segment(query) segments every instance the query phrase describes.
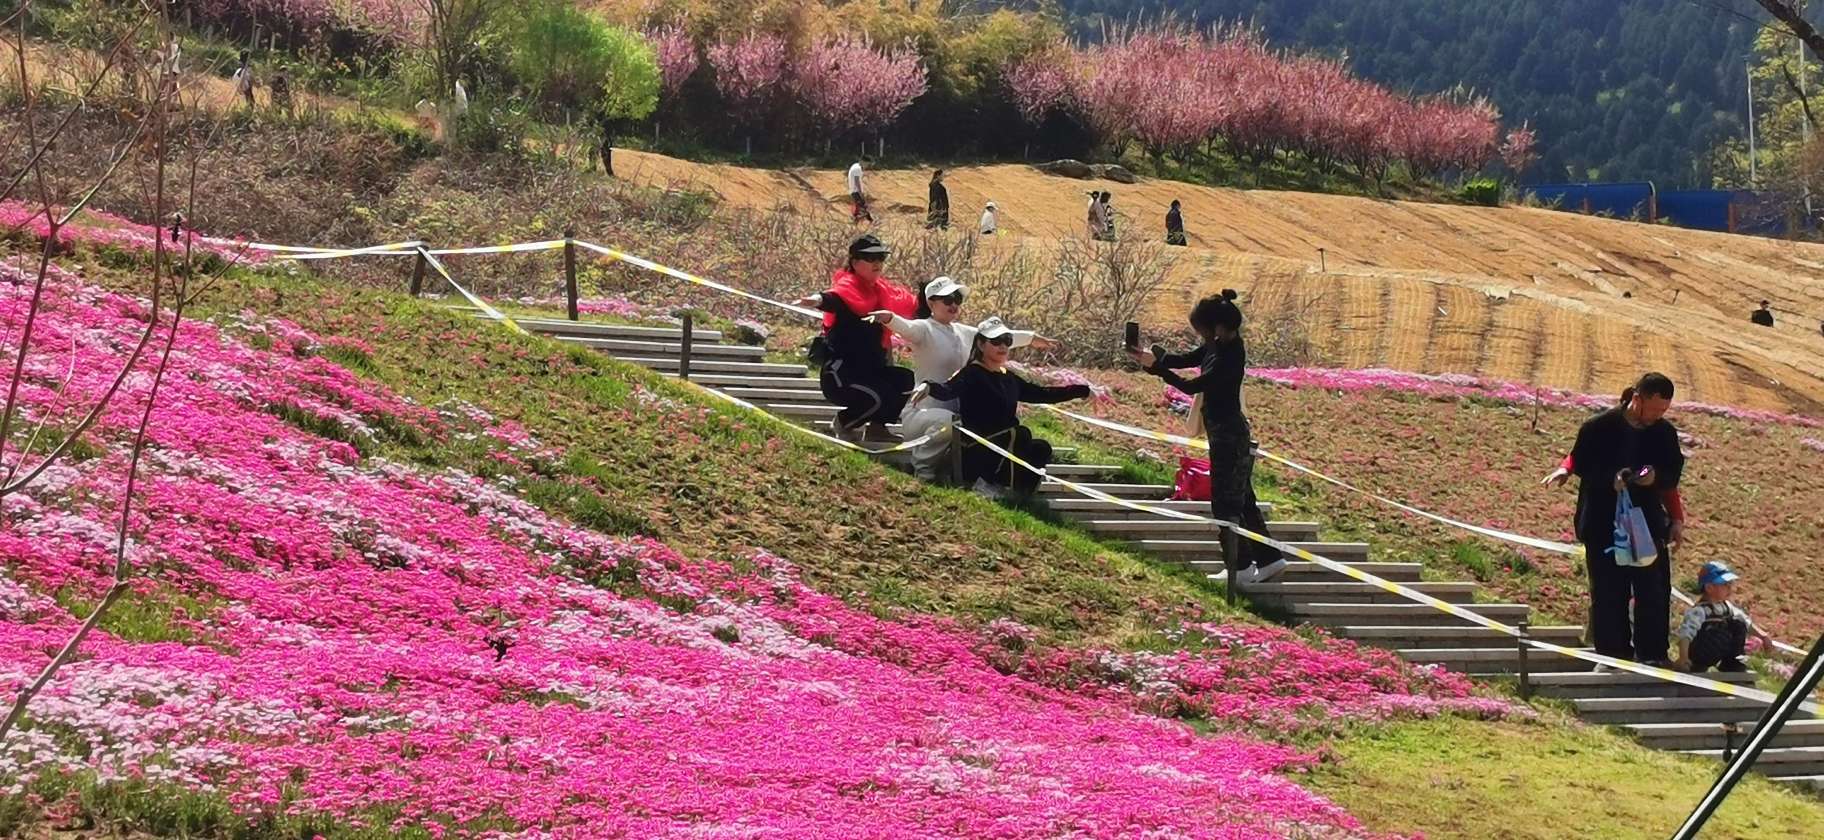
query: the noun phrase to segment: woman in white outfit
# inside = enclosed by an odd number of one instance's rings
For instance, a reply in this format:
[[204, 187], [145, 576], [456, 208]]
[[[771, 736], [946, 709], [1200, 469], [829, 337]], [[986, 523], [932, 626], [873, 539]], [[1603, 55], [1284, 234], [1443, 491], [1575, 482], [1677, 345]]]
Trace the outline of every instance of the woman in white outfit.
[[[885, 310], [875, 311], [868, 317], [899, 335], [912, 349], [916, 382], [947, 382], [967, 363], [977, 327], [957, 321], [967, 288], [946, 276], [931, 280], [924, 289], [915, 321]], [[902, 434], [910, 439], [944, 428], [955, 418], [955, 402], [926, 398], [907, 405], [902, 414]], [[916, 447], [913, 452], [914, 473], [923, 480], [936, 480], [949, 442], [944, 437]], [[1014, 330], [1013, 347], [1030, 346], [1042, 351], [1054, 350], [1060, 343], [1030, 331]]]

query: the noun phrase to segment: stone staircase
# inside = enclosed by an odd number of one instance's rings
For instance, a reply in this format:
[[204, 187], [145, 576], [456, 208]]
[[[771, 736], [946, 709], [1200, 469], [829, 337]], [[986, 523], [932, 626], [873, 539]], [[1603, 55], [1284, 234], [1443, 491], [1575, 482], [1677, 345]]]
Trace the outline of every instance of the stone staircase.
[[[1448, 668], [1474, 676], [1512, 678], [1522, 670], [1519, 649], [1511, 638], [1307, 562], [1292, 562], [1282, 577], [1246, 589], [1248, 598], [1293, 620], [1325, 626], [1339, 636], [1390, 649], [1411, 662]], [[1627, 673], [1595, 673], [1585, 662], [1541, 651], [1527, 653], [1525, 683], [1535, 695], [1563, 700], [1586, 721], [1625, 729], [1649, 746], [1717, 759], [1748, 736], [1767, 705]], [[681, 350], [686, 341], [682, 330], [554, 320], [519, 320], [523, 327], [723, 392], [783, 418], [827, 432], [838, 408], [826, 401], [804, 365], [766, 362], [763, 348], [728, 344], [715, 330], [691, 330], [687, 371]], [[1040, 491], [1052, 511], [1091, 532], [1166, 561], [1215, 576], [1224, 571], [1214, 526], [1146, 514], [1106, 501], [1084, 498], [1059, 485], [1045, 484]], [[1271, 536], [1511, 625], [1531, 618], [1526, 604], [1479, 602], [1476, 582], [1425, 580], [1421, 563], [1374, 562], [1368, 543], [1322, 541], [1319, 522], [1271, 520], [1271, 506], [1263, 504]], [[1824, 791], [1824, 719], [1792, 720], [1760, 757], [1756, 769], [1770, 777]], [[1205, 515], [1207, 503], [1167, 501], [1171, 486], [1113, 482], [1114, 466], [1057, 463], [1047, 471], [1122, 499], [1142, 500], [1168, 509]], [[1581, 645], [1582, 627], [1542, 625], [1527, 628], [1533, 637], [1569, 647]], [[1711, 674], [1711, 678], [1751, 686], [1751, 675]]]

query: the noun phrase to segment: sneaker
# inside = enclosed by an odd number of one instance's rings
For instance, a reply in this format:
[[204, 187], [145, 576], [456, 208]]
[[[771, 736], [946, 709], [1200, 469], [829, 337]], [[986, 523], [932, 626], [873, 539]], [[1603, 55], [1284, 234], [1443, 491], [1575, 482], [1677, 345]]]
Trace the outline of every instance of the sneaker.
[[1256, 566], [1257, 576], [1255, 582], [1268, 582], [1284, 572], [1288, 565], [1286, 559], [1280, 558], [1269, 563], [1264, 566]]
[[863, 426], [847, 426], [838, 421], [832, 424], [832, 432], [834, 436], [841, 440], [852, 443], [860, 443], [863, 439]]
[[881, 443], [900, 443], [904, 441], [903, 437], [890, 431], [884, 423], [871, 423], [867, 427], [864, 439], [868, 442]]
[[1616, 673], [1618, 669], [1610, 665], [1598, 663], [1592, 670], [1593, 673], [1601, 675]]
[[1659, 668], [1667, 670], [1676, 670], [1673, 663], [1668, 659], [1659, 659], [1645, 660], [1640, 663], [1647, 666]]
[[972, 487], [972, 492], [987, 498], [994, 500], [998, 500], [1002, 499], [1005, 493], [1004, 489], [997, 485], [991, 484], [980, 478], [978, 478]]
[[1232, 576], [1238, 585], [1244, 588], [1256, 583], [1261, 579], [1261, 567], [1251, 566], [1233, 573]]

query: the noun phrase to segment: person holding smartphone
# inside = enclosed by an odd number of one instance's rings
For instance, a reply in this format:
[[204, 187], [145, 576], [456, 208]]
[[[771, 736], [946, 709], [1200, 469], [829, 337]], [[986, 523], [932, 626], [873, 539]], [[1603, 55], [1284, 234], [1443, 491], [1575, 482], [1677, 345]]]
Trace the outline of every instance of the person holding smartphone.
[[[1685, 463], [1675, 426], [1664, 418], [1674, 395], [1674, 383], [1662, 373], [1648, 373], [1622, 392], [1620, 403], [1583, 423], [1567, 462], [1579, 481], [1575, 520], [1576, 534], [1585, 548], [1585, 561], [1590, 583], [1589, 638], [1597, 653], [1669, 668], [1669, 600], [1671, 596], [1671, 547], [1682, 535], [1682, 504], [1676, 495]], [[1624, 491], [1645, 516], [1659, 558], [1647, 566], [1618, 565], [1613, 554], [1617, 500]], [[1556, 472], [1546, 480], [1558, 485], [1564, 481]], [[1675, 519], [1668, 503], [1679, 508]]]
[[[1147, 351], [1131, 346], [1128, 352], [1144, 369], [1189, 395], [1202, 395], [1201, 410], [1209, 445], [1212, 516], [1265, 536], [1268, 528], [1252, 487], [1253, 442], [1240, 391], [1246, 368], [1246, 349], [1240, 332], [1243, 321], [1235, 290], [1225, 289], [1218, 295], [1203, 298], [1191, 311], [1188, 322], [1204, 342], [1198, 348], [1183, 354], [1168, 354], [1157, 344]], [[1244, 546], [1238, 533], [1224, 527], [1220, 539], [1225, 561], [1233, 580], [1242, 586], [1269, 581], [1285, 570], [1286, 562], [1277, 548], [1250, 539]], [[1195, 366], [1200, 372], [1195, 378], [1185, 379], [1175, 369]]]

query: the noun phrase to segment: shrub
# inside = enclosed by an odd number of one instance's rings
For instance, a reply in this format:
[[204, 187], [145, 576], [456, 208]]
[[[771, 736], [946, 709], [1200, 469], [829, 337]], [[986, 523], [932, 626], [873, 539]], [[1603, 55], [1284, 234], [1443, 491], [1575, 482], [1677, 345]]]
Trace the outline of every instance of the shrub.
[[1488, 177], [1478, 177], [1467, 181], [1459, 188], [1459, 195], [1465, 202], [1487, 206], [1498, 206], [1500, 199], [1501, 185], [1496, 179]]
[[638, 34], [613, 26], [590, 13], [568, 5], [549, 2], [533, 10], [519, 30], [513, 68], [520, 80], [532, 88], [542, 103], [564, 110], [586, 110], [610, 120], [643, 119], [656, 108], [661, 80], [653, 48]]

